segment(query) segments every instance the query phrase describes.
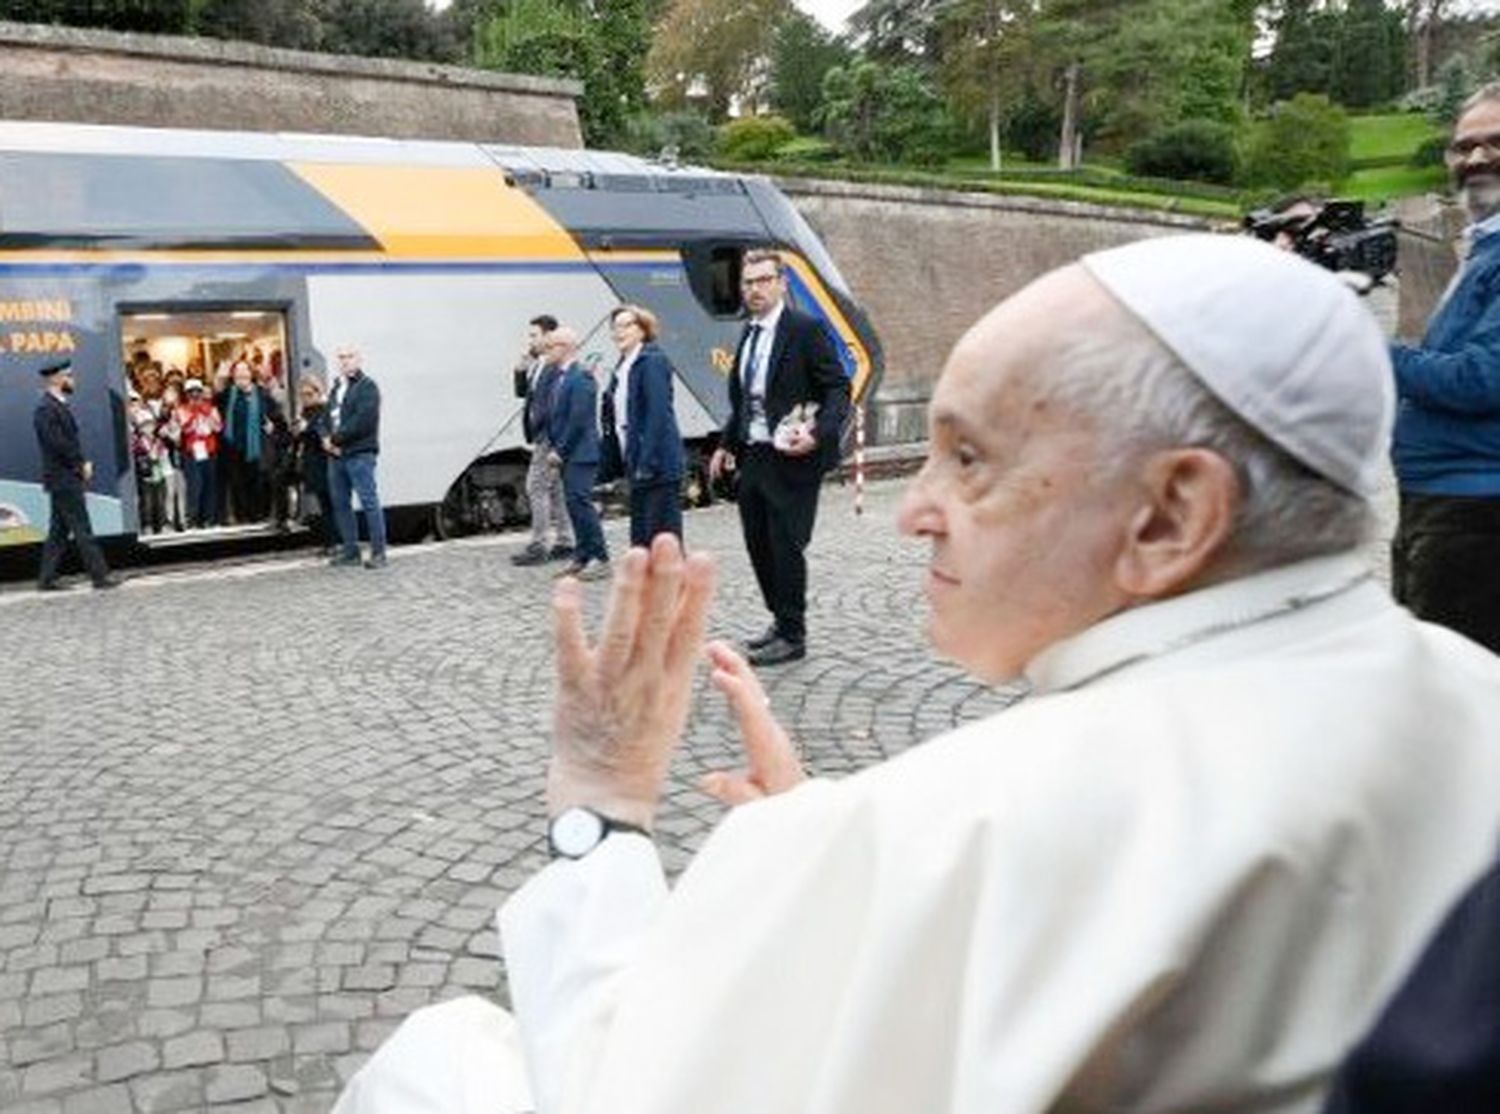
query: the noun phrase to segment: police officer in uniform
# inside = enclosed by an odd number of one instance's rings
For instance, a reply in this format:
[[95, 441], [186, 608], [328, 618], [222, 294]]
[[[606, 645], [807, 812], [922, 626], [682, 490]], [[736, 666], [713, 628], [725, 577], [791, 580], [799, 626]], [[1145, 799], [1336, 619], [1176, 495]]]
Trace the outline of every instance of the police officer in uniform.
[[57, 579], [58, 568], [70, 535], [96, 588], [115, 588], [120, 581], [112, 577], [90, 527], [85, 499], [85, 488], [92, 475], [92, 464], [83, 457], [77, 423], [66, 400], [76, 389], [70, 362], [66, 361], [39, 369], [47, 387], [34, 413], [34, 428], [41, 456], [43, 485], [50, 497], [50, 524], [42, 555], [37, 587], [45, 592], [62, 588]]

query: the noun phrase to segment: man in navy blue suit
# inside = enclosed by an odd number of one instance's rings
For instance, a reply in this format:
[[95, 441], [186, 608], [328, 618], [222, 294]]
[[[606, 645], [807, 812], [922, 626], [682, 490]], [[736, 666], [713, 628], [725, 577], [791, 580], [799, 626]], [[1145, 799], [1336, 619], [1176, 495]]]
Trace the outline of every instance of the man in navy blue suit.
[[619, 472], [628, 481], [632, 546], [646, 546], [657, 533], [669, 533], [682, 537], [681, 482], [685, 471], [681, 437], [674, 410], [673, 385], [676, 373], [667, 355], [656, 345], [660, 325], [655, 315], [641, 306], [621, 305], [611, 316], [612, 335], [621, 354], [610, 380], [601, 411], [606, 455], [618, 450]]
[[553, 397], [548, 430], [552, 461], [561, 468], [567, 508], [575, 536], [574, 560], [558, 575], [573, 575], [585, 580], [601, 579], [609, 575], [609, 557], [597, 509], [593, 506], [592, 493], [600, 461], [600, 441], [597, 420], [597, 385], [592, 374], [575, 360], [578, 344], [577, 335], [571, 328], [559, 327], [547, 337], [547, 359], [562, 370]]
[[[744, 538], [766, 606], [775, 619], [765, 633], [746, 642], [751, 664], [766, 666], [798, 660], [806, 654], [806, 547], [811, 540], [821, 479], [838, 462], [840, 430], [849, 405], [849, 384], [829, 335], [821, 321], [786, 304], [787, 287], [781, 257], [773, 251], [757, 250], [745, 254], [741, 274], [742, 297], [749, 315], [729, 381], [731, 414], [710, 464], [711, 479], [736, 466], [740, 473], [738, 502]], [[817, 411], [810, 423], [790, 421], [799, 407], [804, 417], [814, 405]]]
[[85, 498], [86, 485], [92, 477], [93, 468], [82, 452], [78, 426], [67, 402], [75, 388], [71, 362], [65, 361], [39, 369], [46, 386], [34, 414], [34, 429], [41, 457], [43, 485], [50, 499], [50, 525], [43, 548], [37, 588], [44, 591], [59, 590], [58, 567], [71, 537], [96, 588], [107, 589], [117, 586], [91, 530]]

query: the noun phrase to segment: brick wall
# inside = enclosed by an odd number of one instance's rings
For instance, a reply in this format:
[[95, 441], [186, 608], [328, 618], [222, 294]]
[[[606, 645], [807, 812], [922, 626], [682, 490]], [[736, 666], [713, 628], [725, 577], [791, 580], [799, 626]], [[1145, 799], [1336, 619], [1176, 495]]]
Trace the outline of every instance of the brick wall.
[[988, 309], [1042, 274], [1085, 253], [1146, 237], [1211, 227], [1205, 220], [1075, 203], [933, 190], [800, 180], [777, 182], [823, 239], [863, 307], [868, 311], [884, 347], [886, 372], [876, 398], [874, 432], [882, 443], [923, 437], [923, 409], [944, 359], [957, 338]]
[[564, 147], [582, 147], [575, 101], [582, 87], [576, 82], [413, 62], [334, 56], [203, 39], [118, 33], [0, 22], [0, 119], [31, 120], [254, 131], [292, 131], [495, 142]]

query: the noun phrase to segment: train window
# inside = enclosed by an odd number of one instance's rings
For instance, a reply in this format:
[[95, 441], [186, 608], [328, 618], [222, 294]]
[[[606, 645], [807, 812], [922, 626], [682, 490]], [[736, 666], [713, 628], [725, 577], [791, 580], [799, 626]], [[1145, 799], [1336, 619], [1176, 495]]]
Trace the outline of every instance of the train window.
[[689, 245], [683, 253], [691, 287], [698, 301], [712, 316], [721, 318], [736, 317], [743, 311], [739, 283], [743, 247], [739, 245], [717, 244], [713, 245]]

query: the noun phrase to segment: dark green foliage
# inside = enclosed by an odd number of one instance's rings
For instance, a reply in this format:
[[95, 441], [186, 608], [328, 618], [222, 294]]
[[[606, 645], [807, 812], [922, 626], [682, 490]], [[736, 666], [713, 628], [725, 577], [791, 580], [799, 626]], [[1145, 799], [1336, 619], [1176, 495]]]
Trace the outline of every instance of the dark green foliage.
[[582, 0], [512, 0], [502, 8], [497, 7], [481, 17], [474, 30], [474, 63], [483, 68], [577, 79], [584, 83], [584, 94], [578, 106], [585, 140], [592, 146], [612, 146], [626, 142], [628, 120], [644, 106], [644, 82], [641, 69], [646, 31], [643, 0], [602, 0], [594, 6]]
[[1132, 175], [1202, 181], [1227, 184], [1235, 179], [1237, 168], [1234, 130], [1225, 124], [1206, 120], [1185, 120], [1132, 145], [1126, 153], [1126, 167]]
[[660, 113], [642, 112], [631, 118], [627, 125], [625, 142], [628, 149], [637, 153], [653, 157], [670, 148], [683, 160], [704, 159], [712, 155], [715, 143], [714, 129], [700, 113], [690, 110], [679, 110]]
[[192, 0], [0, 0], [0, 20], [58, 24], [137, 32], [177, 34], [187, 33], [191, 28], [193, 9]]
[[321, 48], [322, 26], [318, 13], [307, 0], [197, 0], [198, 9], [194, 22], [194, 31], [208, 37], [246, 41], [285, 48], [315, 50]]
[[778, 28], [773, 42], [771, 60], [771, 99], [773, 107], [800, 131], [810, 132], [820, 124], [823, 80], [828, 70], [850, 61], [851, 51], [827, 31], [814, 19], [795, 9]]
[[779, 148], [796, 138], [796, 129], [787, 119], [776, 116], [751, 116], [735, 120], [720, 127], [715, 152], [725, 159], [740, 161], [760, 161], [774, 157]]
[[1412, 154], [1408, 160], [1407, 165], [1416, 168], [1422, 168], [1446, 165], [1445, 161], [1447, 142], [1446, 138], [1439, 136], [1434, 136], [1424, 141]]
[[1056, 105], [1038, 96], [1034, 88], [1028, 87], [1021, 99], [1012, 107], [1005, 121], [1004, 134], [1006, 147], [1023, 153], [1031, 161], [1044, 161], [1055, 157], [1058, 132], [1061, 121], [1060, 110]]
[[450, 34], [446, 25], [433, 17], [422, 0], [321, 0], [318, 4], [320, 31], [319, 49], [333, 53], [440, 61], [456, 60], [460, 46]]
[[1322, 93], [1349, 108], [1366, 108], [1392, 102], [1405, 90], [1408, 38], [1401, 13], [1379, 0], [1351, 0], [1339, 5], [1323, 5], [1310, 0], [1282, 0], [1280, 16], [1275, 24], [1276, 41], [1265, 68], [1266, 87], [1270, 100], [1284, 100], [1300, 92]]
[[1257, 124], [1246, 159], [1245, 178], [1250, 185], [1263, 185], [1289, 190], [1312, 184], [1327, 186], [1336, 185], [1348, 172], [1351, 127], [1344, 111], [1323, 95], [1302, 93], [1289, 101], [1276, 105], [1267, 119]]
[[850, 158], [861, 161], [940, 165], [950, 152], [954, 129], [943, 103], [917, 68], [909, 65], [888, 65], [871, 61], [858, 61], [829, 70], [824, 82], [824, 120], [828, 137]]
[[1438, 73], [1438, 84], [1440, 93], [1435, 115], [1438, 123], [1449, 129], [1456, 122], [1464, 104], [1473, 91], [1474, 85], [1467, 61], [1462, 54], [1455, 54], [1442, 64]]

